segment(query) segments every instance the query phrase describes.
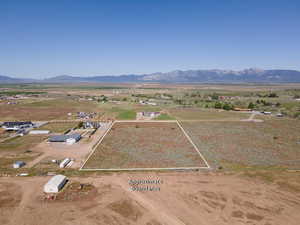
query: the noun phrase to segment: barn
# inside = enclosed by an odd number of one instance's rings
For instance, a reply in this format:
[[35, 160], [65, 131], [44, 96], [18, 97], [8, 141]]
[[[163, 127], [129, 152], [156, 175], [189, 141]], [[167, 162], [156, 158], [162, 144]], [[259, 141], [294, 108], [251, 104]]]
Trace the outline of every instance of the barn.
[[57, 176], [53, 176], [44, 186], [44, 192], [47, 193], [57, 193], [63, 188], [67, 181], [67, 177], [63, 175], [55, 175]]
[[67, 135], [59, 135], [51, 136], [49, 139], [50, 142], [65, 142], [69, 144], [72, 144], [77, 142], [81, 139], [81, 135], [77, 133], [73, 133], [75, 134]]
[[51, 132], [48, 130], [32, 130], [28, 132], [30, 133], [28, 134], [35, 134], [37, 135], [42, 134], [48, 134]]

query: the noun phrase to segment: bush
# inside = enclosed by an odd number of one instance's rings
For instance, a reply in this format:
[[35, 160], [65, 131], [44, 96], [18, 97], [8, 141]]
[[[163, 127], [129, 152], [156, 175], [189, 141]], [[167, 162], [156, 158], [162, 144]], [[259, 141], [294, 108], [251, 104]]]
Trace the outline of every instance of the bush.
[[267, 96], [270, 98], [275, 98], [279, 96], [275, 93], [271, 93]]
[[214, 107], [217, 109], [221, 109], [222, 107], [222, 103], [220, 102], [216, 102]]
[[251, 102], [250, 102], [248, 106], [248, 109], [254, 109], [255, 108], [255, 104]]
[[226, 103], [223, 105], [223, 109], [229, 111], [227, 110], [232, 110], [233, 108], [234, 107], [230, 104]]

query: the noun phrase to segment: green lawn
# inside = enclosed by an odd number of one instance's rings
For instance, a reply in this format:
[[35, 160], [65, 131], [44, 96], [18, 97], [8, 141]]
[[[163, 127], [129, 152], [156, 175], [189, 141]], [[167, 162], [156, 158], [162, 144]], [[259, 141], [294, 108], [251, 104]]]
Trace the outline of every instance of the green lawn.
[[127, 110], [123, 111], [119, 112], [119, 113], [117, 117], [117, 119], [122, 120], [135, 120], [136, 118], [136, 112], [132, 110]]
[[175, 120], [175, 118], [170, 116], [170, 115], [164, 113], [160, 114], [157, 118], [154, 119], [157, 120]]

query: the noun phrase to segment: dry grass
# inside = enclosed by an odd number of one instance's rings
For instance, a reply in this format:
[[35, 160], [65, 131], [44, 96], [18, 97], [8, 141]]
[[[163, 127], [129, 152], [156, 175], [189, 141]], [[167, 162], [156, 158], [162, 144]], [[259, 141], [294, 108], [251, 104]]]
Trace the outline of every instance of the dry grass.
[[250, 116], [249, 115], [248, 113], [243, 113], [231, 111], [220, 111], [212, 109], [208, 110], [208, 109], [185, 108], [180, 109], [178, 108], [176, 109], [172, 109], [168, 110], [171, 115], [172, 116], [179, 120], [220, 120], [224, 119], [229, 120], [235, 120], [246, 119]]
[[67, 131], [69, 129], [73, 128], [79, 124], [76, 122], [50, 122], [52, 123], [48, 123], [36, 129], [41, 130], [39, 129], [45, 130], [49, 130], [50, 132], [57, 133], [63, 133]]
[[200, 150], [209, 161], [210, 162], [216, 165], [221, 165], [226, 167], [229, 164], [233, 165], [234, 164], [243, 165], [243, 167], [252, 166], [278, 166], [290, 168], [299, 168], [300, 162], [300, 146], [299, 141], [300, 125], [300, 121], [294, 120], [269, 120], [262, 123], [244, 122], [182, 122], [182, 124]]
[[79, 111], [96, 112], [102, 112], [99, 106], [95, 102], [85, 101], [77, 101], [72, 99], [62, 98], [58, 98], [56, 99], [44, 100], [26, 104], [6, 105], [0, 105], [0, 116], [1, 120], [28, 120], [43, 121], [59, 119], [68, 119], [68, 112], [75, 113]]
[[87, 162], [84, 167], [84, 169], [90, 169], [94, 168], [99, 169], [107, 169], [112, 168], [116, 169], [123, 168], [159, 168], [182, 167], [200, 167], [206, 165], [197, 152], [176, 123], [165, 123], [149, 122], [145, 123], [141, 122], [137, 123], [129, 122], [123, 122], [121, 123], [115, 123], [111, 130], [105, 137], [94, 153]]
[[10, 139], [1, 143], [0, 144], [0, 155], [1, 153], [2, 152], [20, 152], [28, 150], [30, 150], [36, 145], [40, 143], [48, 137], [44, 135], [26, 135], [22, 137], [19, 136], [14, 138], [12, 138]]

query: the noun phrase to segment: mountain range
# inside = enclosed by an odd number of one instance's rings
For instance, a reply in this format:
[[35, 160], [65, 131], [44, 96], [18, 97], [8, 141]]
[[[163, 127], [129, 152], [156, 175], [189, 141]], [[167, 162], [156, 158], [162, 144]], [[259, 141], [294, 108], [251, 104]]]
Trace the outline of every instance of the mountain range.
[[187, 71], [177, 70], [165, 73], [159, 72], [150, 74], [138, 75], [133, 74], [127, 75], [90, 76], [78, 76], [62, 75], [44, 79], [32, 79], [14, 78], [7, 76], [0, 75], [0, 84], [5, 83], [81, 83], [85, 82], [89, 83], [102, 82], [122, 83], [129, 82], [147, 82], [170, 83], [287, 83], [300, 82], [300, 71], [292, 70], [276, 70], [278, 69], [271, 70], [255, 69], [251, 68], [237, 71], [235, 70], [221, 70], [217, 69], [209, 70], [185, 70]]

